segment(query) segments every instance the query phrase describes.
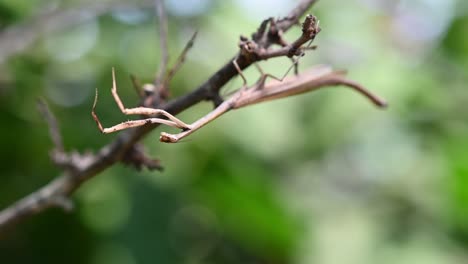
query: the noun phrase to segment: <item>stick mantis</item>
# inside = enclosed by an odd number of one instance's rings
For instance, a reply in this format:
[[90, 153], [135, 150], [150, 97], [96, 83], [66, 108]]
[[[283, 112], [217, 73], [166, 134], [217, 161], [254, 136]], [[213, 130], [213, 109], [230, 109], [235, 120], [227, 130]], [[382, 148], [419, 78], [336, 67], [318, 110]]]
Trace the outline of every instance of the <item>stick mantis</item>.
[[[121, 111], [126, 115], [161, 115], [168, 119], [154, 117], [138, 120], [127, 121], [108, 128], [104, 128], [96, 115], [95, 110], [98, 96], [97, 89], [92, 111], [92, 115], [99, 129], [103, 133], [111, 133], [129, 128], [158, 123], [181, 129], [181, 133], [171, 134], [161, 131], [160, 138], [160, 142], [171, 143], [175, 143], [188, 136], [227, 112], [232, 110], [267, 101], [274, 100], [304, 93], [324, 87], [331, 86], [343, 85], [350, 88], [366, 97], [378, 107], [386, 107], [387, 104], [385, 100], [375, 95], [359, 84], [346, 78], [344, 71], [334, 71], [331, 67], [323, 65], [316, 66], [295, 76], [283, 77], [282, 79], [278, 79], [268, 74], [262, 74], [258, 81], [252, 86], [247, 87], [245, 78], [234, 60], [234, 64], [245, 84], [211, 112], [191, 124], [187, 124], [164, 110], [144, 107], [129, 108], [125, 108], [117, 92], [117, 88], [115, 78], [115, 71], [112, 69], [113, 85], [111, 91], [116, 102]], [[265, 82], [267, 77], [273, 77], [274, 80], [267, 83]]]

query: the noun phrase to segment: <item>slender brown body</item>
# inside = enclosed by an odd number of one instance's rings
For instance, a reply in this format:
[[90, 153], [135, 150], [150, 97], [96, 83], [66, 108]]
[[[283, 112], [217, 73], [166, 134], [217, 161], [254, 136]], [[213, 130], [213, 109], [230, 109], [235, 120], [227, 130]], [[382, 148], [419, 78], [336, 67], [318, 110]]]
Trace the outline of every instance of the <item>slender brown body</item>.
[[334, 71], [328, 66], [320, 65], [297, 75], [284, 78], [284, 80], [273, 80], [265, 84], [264, 79], [251, 87], [244, 87], [240, 89], [210, 113], [196, 121], [192, 124], [187, 126], [190, 128], [178, 134], [172, 134], [161, 132], [160, 141], [168, 143], [174, 143], [191, 134], [228, 111], [232, 109], [236, 109], [263, 102], [292, 96], [312, 91], [324, 87], [339, 85], [344, 85], [360, 93], [366, 97], [379, 107], [384, 107], [387, 105], [386, 101], [375, 95], [360, 85], [352, 81], [345, 78], [345, 73], [341, 71]]

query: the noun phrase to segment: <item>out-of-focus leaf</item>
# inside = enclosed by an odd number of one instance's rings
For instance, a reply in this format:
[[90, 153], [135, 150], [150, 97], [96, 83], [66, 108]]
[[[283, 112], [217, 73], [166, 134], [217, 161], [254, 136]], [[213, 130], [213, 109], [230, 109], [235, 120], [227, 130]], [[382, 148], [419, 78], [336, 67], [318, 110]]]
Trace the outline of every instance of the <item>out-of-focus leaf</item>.
[[220, 222], [221, 228], [231, 237], [243, 244], [247, 251], [252, 250], [268, 258], [285, 260], [291, 258], [299, 235], [299, 228], [295, 218], [290, 215], [279, 200], [274, 188], [264, 177], [268, 177], [267, 172], [257, 167], [245, 166], [230, 171], [226, 171], [218, 167], [219, 170], [212, 170], [198, 179], [194, 191], [198, 199], [209, 208], [214, 211]]

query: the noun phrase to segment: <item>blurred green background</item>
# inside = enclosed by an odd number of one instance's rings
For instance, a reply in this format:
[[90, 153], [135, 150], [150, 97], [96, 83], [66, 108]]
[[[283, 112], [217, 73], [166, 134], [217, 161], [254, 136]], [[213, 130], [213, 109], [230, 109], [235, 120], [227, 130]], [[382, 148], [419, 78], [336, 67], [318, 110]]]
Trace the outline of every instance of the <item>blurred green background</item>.
[[[321, 19], [322, 31], [317, 38], [318, 50], [308, 53], [301, 62], [302, 70], [318, 63], [349, 70], [349, 76], [388, 100], [391, 106], [383, 112], [349, 89], [335, 88], [234, 111], [199, 131], [181, 144], [159, 144], [160, 127], [144, 140], [148, 153], [161, 159], [165, 172], [138, 171], [118, 164], [87, 183], [73, 196], [77, 208], [71, 213], [52, 209], [22, 223], [0, 239], [0, 263], [103, 263], [124, 264], [147, 263], [400, 263], [468, 263], [468, 2], [463, 0], [320, 0], [311, 11]], [[108, 91], [111, 85], [111, 67], [115, 67], [121, 95], [128, 107], [139, 102], [127, 76], [134, 74], [147, 83], [152, 81], [159, 62], [159, 43], [152, 1], [0, 0], [0, 145], [0, 208], [4, 208], [21, 197], [46, 184], [61, 172], [49, 160], [48, 153], [52, 146], [47, 126], [36, 109], [36, 99], [44, 96], [58, 119], [67, 150], [94, 151], [113, 140], [117, 134], [101, 135], [89, 115], [96, 86], [101, 93], [97, 111], [106, 127], [128, 119], [119, 112]], [[250, 35], [266, 17], [286, 15], [295, 5], [296, 1], [278, 0], [258, 1], [166, 0], [172, 62], [195, 30], [199, 30], [198, 38], [183, 67], [172, 83], [172, 95], [177, 96], [195, 88], [236, 53], [239, 34]], [[270, 73], [280, 75], [291, 65], [287, 59], [273, 59], [261, 65]], [[211, 109], [211, 104], [203, 103], [178, 116], [191, 123]], [[235, 79], [224, 88], [225, 93], [239, 87], [241, 80]], [[253, 67], [245, 72], [251, 84], [258, 75]], [[301, 33], [296, 27], [285, 36], [291, 40]]]

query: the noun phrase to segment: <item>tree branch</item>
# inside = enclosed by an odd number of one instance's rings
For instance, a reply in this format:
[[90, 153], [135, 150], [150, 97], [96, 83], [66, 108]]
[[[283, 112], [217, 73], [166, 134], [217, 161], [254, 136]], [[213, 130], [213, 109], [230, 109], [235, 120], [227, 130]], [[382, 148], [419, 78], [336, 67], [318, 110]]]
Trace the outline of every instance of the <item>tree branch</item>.
[[[69, 164], [64, 173], [45, 186], [23, 198], [0, 212], [0, 235], [21, 220], [28, 218], [52, 207], [70, 208], [70, 203], [65, 202], [82, 183], [89, 180], [117, 162], [124, 160], [128, 153], [134, 147], [137, 142], [160, 124], [152, 124], [124, 131], [111, 143], [103, 147], [94, 155], [78, 155], [73, 153], [65, 158]], [[215, 73], [204, 83], [194, 90], [165, 104], [161, 109], [175, 115], [204, 100], [213, 100], [219, 97], [219, 91], [229, 80], [236, 76], [238, 72], [231, 62], [237, 56], [237, 63], [242, 70], [261, 58], [253, 56], [246, 56], [239, 53], [232, 58]], [[296, 25], [299, 19], [317, 0], [301, 0], [298, 5], [287, 17], [276, 22], [275, 27], [268, 32], [269, 36], [278, 36], [279, 32], [287, 31], [291, 26]], [[259, 46], [265, 49], [276, 42], [268, 41]]]

